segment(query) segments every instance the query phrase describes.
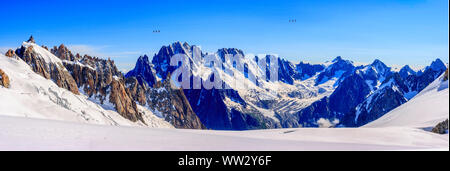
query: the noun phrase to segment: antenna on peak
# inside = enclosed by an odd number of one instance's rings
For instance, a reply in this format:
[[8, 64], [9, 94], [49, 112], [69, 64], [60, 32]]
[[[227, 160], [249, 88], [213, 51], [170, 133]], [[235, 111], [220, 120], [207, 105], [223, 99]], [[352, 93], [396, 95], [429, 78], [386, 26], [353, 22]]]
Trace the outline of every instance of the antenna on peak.
[[35, 43], [35, 41], [32, 35], [31, 35], [29, 39], [26, 41], [30, 43]]

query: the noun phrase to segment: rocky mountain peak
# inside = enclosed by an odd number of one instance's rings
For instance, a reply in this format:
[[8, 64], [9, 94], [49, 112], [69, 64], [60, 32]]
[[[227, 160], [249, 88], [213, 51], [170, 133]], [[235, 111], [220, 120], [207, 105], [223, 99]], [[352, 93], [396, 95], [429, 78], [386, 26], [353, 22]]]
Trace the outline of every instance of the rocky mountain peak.
[[0, 86], [2, 86], [6, 88], [9, 88], [10, 84], [9, 78], [8, 76], [4, 71], [0, 69]]
[[176, 41], [178, 42], [175, 42], [168, 46], [172, 49], [173, 54], [180, 54], [178, 53], [189, 55], [190, 47], [190, 46], [187, 42], [181, 43], [180, 41]]
[[391, 68], [386, 65], [381, 61], [377, 59], [371, 64], [370, 64], [376, 72], [379, 79], [382, 79], [379, 81], [383, 81], [383, 77], [386, 77], [390, 75], [391, 73]]
[[73, 55], [71, 51], [63, 44], [59, 45], [61, 46], [54, 46], [50, 51], [56, 56], [62, 60], [75, 61], [81, 58], [79, 54], [75, 55]]
[[[65, 68], [58, 58], [49, 52], [45, 49], [35, 44], [30, 44], [31, 40], [27, 43], [25, 43], [19, 48], [15, 51], [16, 55], [24, 61], [31, 67], [33, 71], [47, 79], [51, 79], [54, 82], [60, 87], [68, 90], [75, 94], [80, 94], [76, 83], [73, 78], [70, 74]], [[31, 37], [30, 39], [34, 41]]]
[[168, 73], [166, 78], [164, 82], [159, 81], [155, 83], [154, 88], [150, 89], [147, 93], [147, 100], [149, 108], [150, 108], [157, 113], [160, 113], [163, 118], [177, 128], [202, 129], [206, 129], [205, 125], [201, 122], [199, 118], [193, 110], [189, 102], [182, 89], [174, 88], [170, 78], [170, 73]]
[[171, 44], [167, 46], [162, 46], [158, 53], [154, 56], [152, 60], [152, 64], [154, 65], [154, 69], [156, 73], [161, 79], [165, 79], [167, 75], [169, 72], [173, 72], [176, 68], [175, 66], [170, 66], [170, 61], [171, 57], [177, 54], [184, 54], [188, 56], [192, 55], [191, 54], [192, 48], [189, 44], [186, 43], [182, 44], [182, 43], [178, 41], [176, 42]]
[[388, 68], [381, 60], [377, 59], [375, 59], [372, 63], [372, 64], [369, 65], [376, 67], [377, 68]]
[[233, 56], [238, 54], [242, 56], [240, 57], [244, 57], [244, 53], [241, 49], [233, 48], [220, 48], [222, 49], [218, 49], [217, 53], [220, 58], [221, 58], [224, 63], [225, 61], [225, 56], [228, 55], [233, 55]]
[[34, 37], [31, 35], [29, 39], [26, 41], [29, 43], [36, 43]]
[[323, 72], [320, 73], [316, 79], [316, 86], [325, 82], [331, 78], [334, 77], [340, 79], [343, 75], [350, 74], [355, 68], [355, 67], [351, 61], [342, 59], [342, 58], [343, 57], [339, 56], [334, 59], [332, 64], [327, 67], [326, 68]]
[[431, 69], [435, 71], [445, 70], [446, 69], [446, 65], [438, 58], [434, 61], [433, 61], [429, 67]]
[[143, 55], [145, 56], [140, 56], [137, 61], [134, 69], [130, 70], [125, 76], [126, 77], [135, 77], [139, 82], [141, 85], [144, 81], [148, 86], [153, 87], [157, 80], [156, 72], [153, 68], [153, 65], [150, 63], [147, 55]]
[[444, 74], [444, 76], [443, 81], [447, 81], [448, 79], [448, 72], [449, 72], [448, 68], [447, 68]]
[[401, 77], [405, 79], [405, 78], [410, 75], [414, 75], [417, 73], [412, 69], [411, 69], [409, 65], [406, 65], [400, 69], [399, 73]]
[[5, 54], [5, 56], [10, 57], [15, 57], [16, 56], [15, 51], [14, 51], [11, 49], [9, 49]]
[[338, 62], [343, 60], [341, 56], [338, 56], [332, 60], [333, 63]]

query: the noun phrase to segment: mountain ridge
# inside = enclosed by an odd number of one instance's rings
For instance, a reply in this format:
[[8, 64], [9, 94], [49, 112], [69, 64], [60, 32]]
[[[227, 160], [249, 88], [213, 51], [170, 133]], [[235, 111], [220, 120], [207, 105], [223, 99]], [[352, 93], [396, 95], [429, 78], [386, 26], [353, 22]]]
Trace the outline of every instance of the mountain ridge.
[[[60, 87], [68, 90], [75, 94], [83, 94], [88, 96], [90, 100], [99, 104], [104, 108], [115, 110], [128, 120], [145, 123], [145, 114], [139, 110], [139, 106], [145, 107], [177, 128], [235, 130], [299, 127], [318, 127], [322, 126], [343, 127], [359, 127], [374, 120], [411, 99], [446, 70], [447, 66], [438, 58], [421, 72], [416, 72], [406, 65], [398, 72], [394, 71], [380, 60], [376, 59], [370, 64], [355, 66], [353, 61], [345, 60], [339, 55], [328, 64], [311, 64], [301, 61], [297, 64], [273, 55], [246, 57], [244, 51], [237, 48], [220, 48], [213, 55], [213, 60], [222, 61], [222, 66], [207, 62], [205, 57], [212, 54], [202, 52], [199, 46], [178, 42], [162, 47], [150, 60], [146, 54], [137, 59], [135, 68], [124, 74], [119, 71], [112, 60], [74, 54], [63, 44], [49, 48], [37, 46], [33, 37], [31, 38], [15, 51], [10, 50], [4, 55], [26, 61], [36, 73], [54, 82]], [[197, 79], [202, 83], [211, 79], [221, 79], [226, 89], [198, 87], [180, 89], [177, 81], [181, 76], [172, 75], [178, 67], [169, 65], [171, 57], [177, 54], [185, 54], [190, 67], [188, 79], [193, 83]], [[269, 79], [273, 73], [278, 74], [278, 80], [274, 81]], [[228, 80], [233, 77], [242, 79], [236, 83]], [[240, 55], [240, 58], [230, 58], [226, 55]], [[271, 65], [278, 66], [278, 70], [270, 70]], [[240, 60], [237, 64], [228, 60]], [[325, 121], [332, 124], [323, 124]]]

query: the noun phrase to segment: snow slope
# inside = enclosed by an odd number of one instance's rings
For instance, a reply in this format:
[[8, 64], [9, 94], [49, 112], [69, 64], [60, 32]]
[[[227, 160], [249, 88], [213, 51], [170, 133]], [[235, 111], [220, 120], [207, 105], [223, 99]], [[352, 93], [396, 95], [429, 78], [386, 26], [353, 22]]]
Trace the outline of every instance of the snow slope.
[[443, 81], [443, 74], [408, 102], [398, 107], [386, 114], [380, 118], [364, 126], [365, 127], [382, 127], [401, 126], [418, 128], [422, 128], [433, 127], [440, 122], [444, 121], [445, 119], [449, 118], [449, 96], [448, 81]]
[[[65, 89], [58, 87], [53, 81], [48, 80], [32, 71], [29, 65], [20, 59], [15, 59], [0, 55], [0, 67], [10, 77], [10, 88], [0, 87], [0, 115], [15, 116], [58, 120], [85, 123], [112, 125], [140, 126], [157, 127], [172, 127], [171, 125], [144, 108], [139, 109], [145, 113], [145, 117], [147, 125], [138, 122], [134, 123], [124, 118], [114, 111], [105, 109], [99, 105], [91, 101], [84, 95], [76, 95]], [[51, 54], [46, 54], [46, 60], [58, 61], [58, 59]], [[38, 50], [40, 47], [36, 47]]]
[[106, 110], [83, 95], [75, 95], [33, 72], [27, 64], [20, 60], [13, 59], [0, 55], [0, 68], [8, 74], [11, 81], [11, 88], [0, 87], [0, 150], [448, 150], [449, 136], [436, 134], [417, 128], [430, 127], [448, 117], [448, 83], [438, 80], [434, 82], [410, 101], [365, 127], [359, 128], [313, 128], [279, 129], [247, 131], [222, 131], [200, 130], [164, 129], [160, 127], [172, 127], [140, 105], [139, 109], [146, 113], [145, 118], [147, 123], [152, 123], [147, 126], [156, 128], [141, 128], [135, 126], [145, 126], [140, 123], [133, 123], [123, 118], [113, 110]]
[[268, 150], [272, 151], [281, 150], [448, 150], [448, 136], [436, 134], [418, 129], [397, 127], [385, 128], [345, 128], [341, 129], [331, 128], [314, 128], [280, 129], [249, 131], [222, 131], [200, 130], [167, 129], [105, 126], [73, 123], [17, 117], [10, 117], [0, 116], [0, 150]]

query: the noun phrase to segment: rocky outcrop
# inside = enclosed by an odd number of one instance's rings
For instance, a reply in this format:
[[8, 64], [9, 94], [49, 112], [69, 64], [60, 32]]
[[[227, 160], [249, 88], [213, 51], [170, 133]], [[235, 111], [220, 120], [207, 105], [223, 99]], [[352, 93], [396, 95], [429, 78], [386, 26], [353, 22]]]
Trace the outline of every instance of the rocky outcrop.
[[295, 75], [294, 76], [295, 79], [304, 80], [309, 78], [315, 75], [319, 72], [323, 70], [325, 67], [324, 65], [316, 64], [312, 64], [300, 62], [300, 63], [296, 65], [296, 71], [297, 71]]
[[31, 35], [29, 39], [28, 38], [27, 42], [32, 43], [36, 43], [33, 36]]
[[184, 89], [184, 92], [195, 112], [205, 126], [209, 129], [220, 130], [239, 130], [262, 129], [279, 128], [282, 126], [272, 118], [266, 117], [258, 110], [251, 105], [250, 105], [243, 99], [241, 97], [237, 91], [232, 89], [217, 89], [213, 88], [208, 90], [204, 88], [198, 89]]
[[432, 82], [436, 79], [443, 73], [444, 73], [447, 68], [443, 62], [439, 59], [436, 59], [436, 60], [432, 62], [430, 66], [426, 67], [424, 71], [416, 74], [417, 75], [412, 75], [408, 76], [405, 80], [405, 83], [408, 87], [410, 92], [411, 91], [419, 92], [421, 91], [425, 88]]
[[411, 75], [415, 75], [418, 73], [416, 72], [415, 71], [411, 69], [409, 65], [406, 65], [400, 69], [399, 73], [403, 79], [405, 79], [409, 76]]
[[74, 62], [68, 61], [63, 61], [64, 65], [71, 73], [77, 85], [84, 94], [98, 102], [106, 108], [108, 108], [108, 104], [112, 104], [115, 110], [124, 117], [132, 121], [137, 121], [139, 120], [145, 123], [142, 118], [142, 114], [138, 111], [135, 101], [131, 95], [129, 90], [125, 85], [124, 77], [120, 71], [119, 72], [113, 61], [109, 59], [107, 60], [86, 55]]
[[369, 85], [365, 82], [364, 75], [361, 73], [355, 72], [344, 79], [336, 89], [329, 97], [325, 97], [320, 100], [313, 103], [309, 106], [297, 113], [298, 117], [299, 124], [303, 127], [317, 127], [319, 126], [318, 122], [321, 118], [329, 120], [339, 122], [337, 123], [347, 125], [345, 118], [347, 114], [353, 111], [356, 106], [365, 100], [366, 96], [370, 93], [370, 89]]
[[447, 68], [444, 74], [443, 81], [447, 81], [448, 79], [448, 71], [449, 73], [448, 69], [449, 68]]
[[10, 84], [10, 81], [8, 76], [4, 71], [0, 69], [0, 86], [2, 86], [6, 88], [9, 88]]
[[315, 82], [316, 82], [316, 86], [323, 83], [327, 81], [331, 78], [336, 77], [342, 78], [341, 76], [343, 75], [352, 73], [355, 68], [355, 67], [351, 61], [345, 60], [340, 56], [338, 56], [333, 60], [331, 65], [329, 66], [322, 72], [318, 75]]
[[10, 57], [12, 58], [18, 56], [14, 53], [16, 52], [11, 49], [9, 49], [5, 54], [5, 56]]
[[432, 130], [432, 132], [440, 134], [443, 134], [448, 133], [449, 120], [447, 118], [445, 121], [441, 122], [435, 126]]
[[142, 84], [143, 80], [148, 86], [152, 87], [156, 83], [157, 79], [156, 73], [154, 69], [153, 70], [153, 66], [150, 62], [147, 55], [146, 55], [139, 57], [137, 61], [134, 69], [128, 72], [125, 76], [126, 77], [134, 77]]
[[[357, 107], [355, 111], [355, 115], [347, 114], [350, 118], [347, 119], [345, 123], [347, 127], [353, 126], [358, 127], [364, 125], [381, 117], [393, 109], [407, 102], [407, 100], [404, 95], [401, 89], [397, 83], [392, 83], [392, 85], [388, 85], [369, 96], [366, 100]], [[351, 122], [350, 119], [354, 119], [354, 123]]]
[[73, 55], [71, 51], [63, 44], [62, 44], [58, 47], [55, 46], [49, 51], [62, 60], [75, 61], [80, 59], [82, 57], [79, 54]]
[[[60, 87], [68, 90], [75, 94], [79, 94], [78, 88], [76, 83], [70, 74], [65, 68], [61, 62], [53, 61], [47, 61], [43, 58], [57, 58], [55, 57], [47, 56], [45, 57], [41, 54], [35, 51], [34, 48], [41, 48], [41, 50], [46, 50], [38, 46], [34, 44], [25, 44], [23, 45], [15, 51], [15, 54], [29, 65], [32, 69], [35, 72], [47, 79], [51, 79], [54, 82]], [[28, 42], [29, 43], [35, 42], [32, 36]]]
[[178, 67], [174, 66], [171, 66], [170, 63], [171, 57], [175, 55], [176, 54], [184, 54], [190, 56], [193, 48], [195, 46], [191, 46], [187, 43], [176, 42], [168, 46], [163, 46], [157, 54], [153, 57], [152, 62], [153, 63], [155, 72], [159, 75], [159, 77], [163, 79], [167, 78], [167, 74], [172, 73]]
[[146, 93], [149, 88], [144, 82], [139, 82], [137, 78], [136, 80], [136, 77], [129, 77], [125, 78], [125, 84], [129, 93], [133, 100], [138, 102], [140, 105], [145, 106], [147, 103]]
[[124, 86], [124, 82], [120, 79], [113, 79], [111, 82], [110, 87], [109, 102], [110, 102], [116, 105], [115, 106], [116, 111], [124, 117], [130, 120], [135, 122], [139, 120], [145, 123], [145, 122], [142, 117], [142, 114], [137, 110], [137, 106], [135, 102], [128, 94], [125, 87]]
[[150, 108], [156, 113], [159, 113], [167, 121], [177, 128], [202, 129], [207, 129], [202, 123], [191, 107], [191, 106], [182, 89], [176, 88], [172, 85], [169, 72], [168, 79], [162, 83], [161, 82], [157, 82], [154, 87], [147, 92], [148, 106]]

